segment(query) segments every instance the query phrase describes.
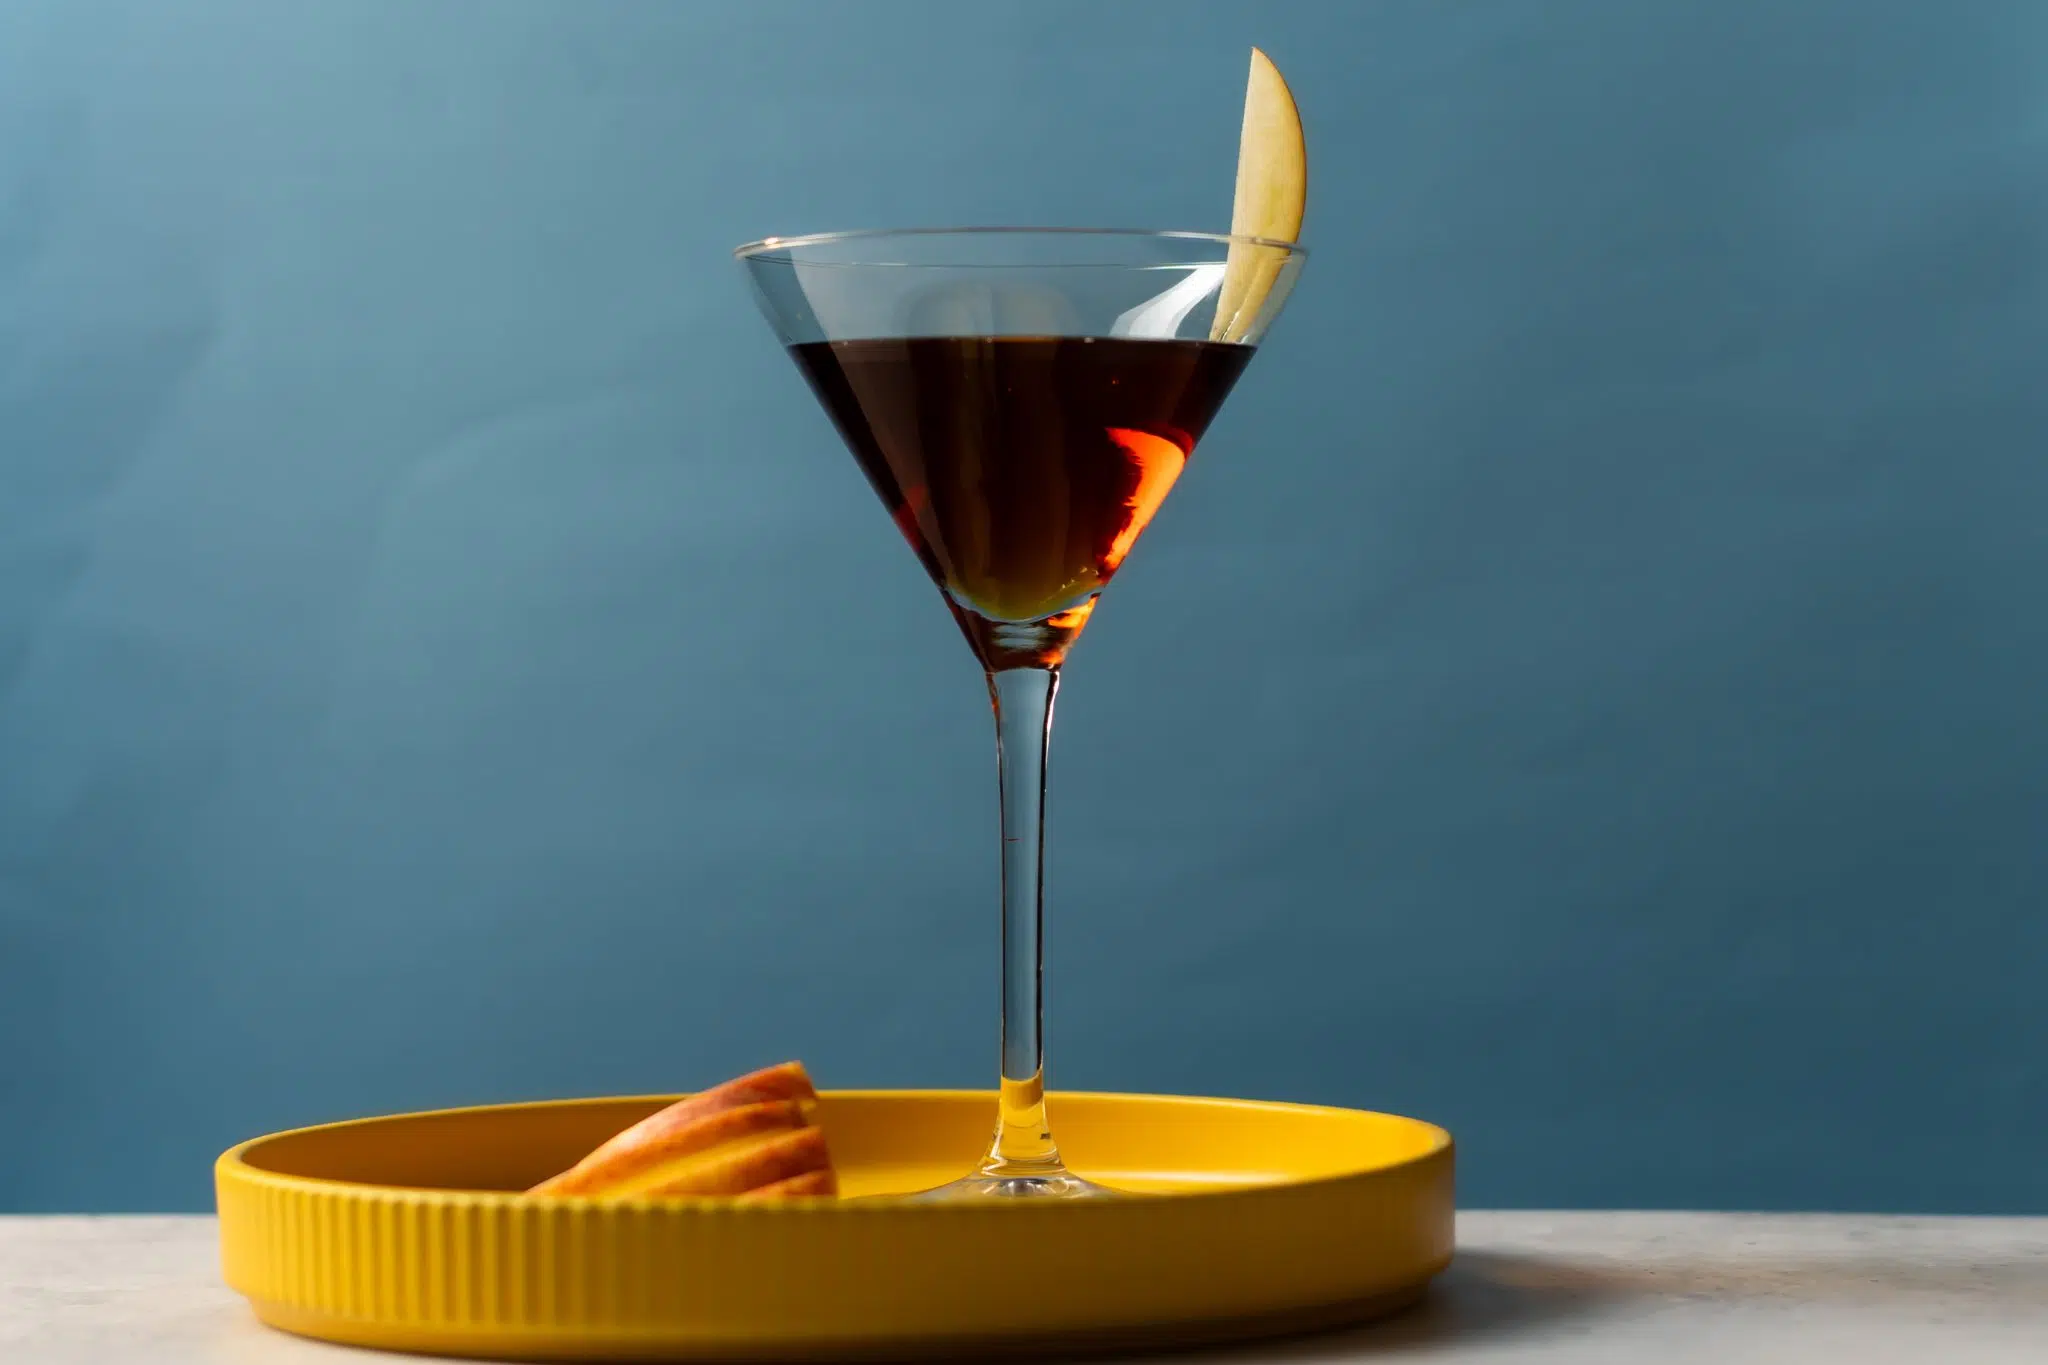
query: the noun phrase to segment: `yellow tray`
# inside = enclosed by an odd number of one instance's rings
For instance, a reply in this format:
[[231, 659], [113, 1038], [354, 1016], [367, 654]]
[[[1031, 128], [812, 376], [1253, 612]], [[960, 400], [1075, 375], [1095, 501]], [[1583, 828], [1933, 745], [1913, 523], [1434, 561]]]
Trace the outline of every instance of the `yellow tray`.
[[995, 1102], [985, 1092], [826, 1092], [820, 1112], [849, 1200], [746, 1204], [714, 1199], [538, 1200], [515, 1194], [675, 1097], [575, 1100], [372, 1118], [262, 1137], [227, 1151], [215, 1166], [225, 1278], [271, 1326], [340, 1343], [449, 1354], [571, 1359], [822, 1359], [1195, 1344], [1360, 1321], [1411, 1303], [1453, 1254], [1453, 1152], [1449, 1134], [1424, 1122], [1361, 1111], [1233, 1100], [1067, 1093], [1051, 1098], [1063, 1150], [1078, 1174], [1150, 1197], [1071, 1202], [924, 1203], [856, 1197], [918, 1191], [962, 1174], [981, 1156]]

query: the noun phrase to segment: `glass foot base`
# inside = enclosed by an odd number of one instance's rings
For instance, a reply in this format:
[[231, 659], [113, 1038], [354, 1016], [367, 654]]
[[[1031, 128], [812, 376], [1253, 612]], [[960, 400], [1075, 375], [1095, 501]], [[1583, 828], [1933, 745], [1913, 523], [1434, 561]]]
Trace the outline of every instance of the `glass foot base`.
[[1116, 1197], [1118, 1192], [1062, 1171], [1039, 1174], [1009, 1175], [981, 1172], [913, 1196], [919, 1202], [945, 1202], [990, 1199], [1076, 1199]]

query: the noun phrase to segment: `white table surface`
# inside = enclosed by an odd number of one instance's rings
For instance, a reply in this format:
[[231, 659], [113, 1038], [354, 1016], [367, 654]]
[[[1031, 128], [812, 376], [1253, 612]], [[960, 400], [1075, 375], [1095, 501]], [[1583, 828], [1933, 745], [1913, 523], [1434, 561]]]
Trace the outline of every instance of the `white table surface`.
[[[1459, 1216], [1459, 1260], [1422, 1307], [1378, 1326], [1192, 1356], [1190, 1362], [1426, 1360], [1641, 1365], [1927, 1362], [1931, 1365], [2048, 1365], [2048, 1220], [1640, 1213], [1472, 1212]], [[368, 1365], [397, 1358], [302, 1341], [262, 1328], [218, 1279], [214, 1221], [204, 1217], [0, 1217], [0, 1362], [10, 1365]]]

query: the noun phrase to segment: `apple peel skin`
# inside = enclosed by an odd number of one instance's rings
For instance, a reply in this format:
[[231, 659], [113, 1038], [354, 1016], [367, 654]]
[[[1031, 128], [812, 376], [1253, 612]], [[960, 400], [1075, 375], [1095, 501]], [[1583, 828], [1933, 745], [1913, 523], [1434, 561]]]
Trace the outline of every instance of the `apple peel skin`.
[[834, 1194], [837, 1188], [824, 1133], [815, 1123], [817, 1095], [801, 1063], [786, 1063], [744, 1076], [672, 1104], [617, 1134], [568, 1169], [530, 1188], [529, 1195], [609, 1199], [668, 1195], [734, 1196], [767, 1199]]
[[803, 1197], [836, 1197], [838, 1192], [836, 1176], [832, 1170], [827, 1169], [807, 1172], [749, 1192], [737, 1197], [743, 1202], [750, 1202]]

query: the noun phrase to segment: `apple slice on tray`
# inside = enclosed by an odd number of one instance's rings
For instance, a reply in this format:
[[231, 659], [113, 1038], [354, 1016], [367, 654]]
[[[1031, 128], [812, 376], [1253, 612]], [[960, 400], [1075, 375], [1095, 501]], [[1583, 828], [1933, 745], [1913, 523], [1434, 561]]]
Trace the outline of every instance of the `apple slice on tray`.
[[836, 1196], [837, 1182], [823, 1130], [815, 1122], [817, 1094], [802, 1064], [792, 1061], [743, 1076], [668, 1106], [614, 1136], [570, 1168], [529, 1189], [531, 1195], [619, 1199], [648, 1196], [722, 1196], [748, 1200]]
[[[1305, 212], [1307, 177], [1305, 138], [1298, 109], [1281, 73], [1263, 51], [1253, 48], [1243, 116], [1231, 228], [1231, 235], [1289, 244], [1297, 241]], [[1238, 241], [1230, 246], [1210, 339], [1236, 343], [1249, 334], [1288, 254], [1279, 248]]]

